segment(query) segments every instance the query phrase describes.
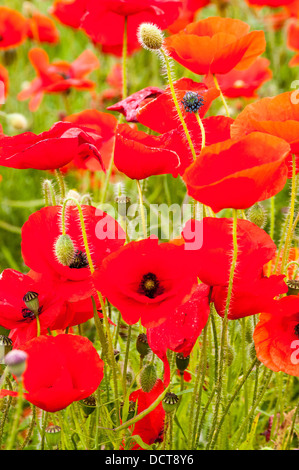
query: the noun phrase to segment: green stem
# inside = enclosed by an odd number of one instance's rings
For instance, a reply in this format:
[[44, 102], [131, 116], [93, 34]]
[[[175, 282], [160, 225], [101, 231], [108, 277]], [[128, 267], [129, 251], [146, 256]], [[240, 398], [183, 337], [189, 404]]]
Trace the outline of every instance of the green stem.
[[128, 330], [127, 340], [125, 356], [123, 370], [123, 391], [124, 397], [126, 394], [126, 383], [127, 369], [129, 357], [130, 348], [131, 338], [132, 327], [133, 326], [129, 325]]
[[227, 117], [230, 117], [229, 109], [223, 94], [220, 88], [217, 78], [215, 74], [213, 74], [213, 78], [215, 85], [216, 89], [219, 91], [221, 99], [223, 103], [226, 113]]
[[137, 187], [138, 191], [140, 208], [142, 225], [144, 238], [147, 238], [147, 232], [145, 216], [144, 211], [143, 197], [141, 187], [139, 180], [136, 180]]
[[167, 55], [163, 49], [161, 49], [161, 53], [164, 59], [166, 65], [167, 75], [171, 92], [175, 107], [184, 130], [189, 145], [194, 161], [196, 158], [196, 154], [192, 140], [186, 124], [182, 113], [177, 99], [176, 95], [172, 78], [170, 64]]
[[292, 155], [292, 164], [293, 162], [292, 171], [292, 187], [291, 191], [290, 212], [290, 217], [288, 229], [286, 238], [285, 242], [285, 246], [282, 259], [281, 270], [282, 274], [284, 272], [285, 262], [286, 264], [288, 258], [290, 246], [292, 242], [292, 237], [293, 225], [295, 205], [296, 195], [296, 162], [295, 155]]
[[23, 399], [23, 387], [22, 378], [19, 383], [18, 396], [17, 406], [16, 411], [14, 416], [13, 425], [10, 433], [6, 450], [12, 450], [14, 446], [15, 442], [17, 436], [19, 423], [22, 411]]
[[55, 170], [55, 175], [58, 183], [61, 199], [61, 201], [63, 201], [66, 195], [66, 188], [64, 178], [60, 170], [58, 169]]
[[198, 112], [196, 112], [195, 115], [196, 118], [200, 128], [202, 136], [202, 137], [201, 149], [202, 151], [206, 144], [206, 141], [205, 130], [201, 119]]

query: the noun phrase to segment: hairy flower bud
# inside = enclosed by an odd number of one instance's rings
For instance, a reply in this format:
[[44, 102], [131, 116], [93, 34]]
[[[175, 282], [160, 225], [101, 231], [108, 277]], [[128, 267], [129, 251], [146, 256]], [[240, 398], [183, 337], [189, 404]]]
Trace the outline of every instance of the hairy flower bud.
[[248, 212], [248, 219], [253, 223], [259, 227], [263, 229], [266, 224], [267, 220], [267, 216], [266, 211], [261, 203], [258, 202], [251, 207]]
[[155, 25], [151, 23], [142, 23], [139, 28], [138, 35], [139, 41], [142, 46], [146, 49], [151, 50], [158, 50], [162, 48], [164, 38], [163, 35], [162, 31]]
[[58, 260], [61, 264], [65, 266], [69, 266], [72, 262], [74, 258], [75, 252], [74, 244], [73, 243], [69, 235], [65, 234], [66, 235], [60, 235], [56, 242], [55, 247], [55, 252]]
[[157, 380], [157, 374], [154, 365], [150, 364], [147, 364], [142, 370], [140, 376], [140, 383], [143, 391], [147, 393], [149, 393], [153, 388]]
[[19, 380], [26, 369], [27, 361], [28, 354], [25, 352], [21, 350], [14, 349], [7, 354], [4, 359], [10, 373], [16, 376], [17, 379]]

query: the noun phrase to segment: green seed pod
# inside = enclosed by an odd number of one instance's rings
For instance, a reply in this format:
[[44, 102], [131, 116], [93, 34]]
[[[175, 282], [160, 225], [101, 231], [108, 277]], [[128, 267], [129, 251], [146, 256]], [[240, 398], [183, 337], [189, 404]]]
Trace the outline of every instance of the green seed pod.
[[56, 242], [55, 247], [55, 252], [58, 260], [62, 265], [66, 266], [70, 266], [74, 258], [75, 254], [75, 249], [72, 241], [69, 235], [65, 234], [67, 235], [60, 235]]
[[146, 334], [142, 333], [138, 335], [136, 342], [136, 348], [139, 353], [142, 356], [140, 357], [145, 357], [151, 350], [148, 343], [147, 336]]
[[179, 397], [175, 394], [170, 392], [167, 392], [162, 402], [162, 404], [163, 408], [166, 413], [173, 413], [176, 409], [179, 401]]
[[164, 38], [163, 35], [162, 31], [155, 25], [150, 23], [142, 23], [139, 28], [138, 35], [139, 41], [142, 46], [146, 49], [151, 50], [158, 50], [162, 48]]
[[253, 223], [259, 227], [263, 229], [266, 224], [267, 220], [267, 216], [266, 211], [262, 205], [262, 204], [258, 202], [251, 207], [248, 212], [248, 219]]
[[153, 388], [157, 380], [157, 374], [154, 365], [150, 364], [147, 364], [142, 370], [140, 376], [140, 383], [143, 391], [147, 393], [149, 393]]
[[88, 416], [95, 411], [96, 407], [96, 400], [94, 395], [92, 395], [84, 399], [79, 402], [83, 410], [86, 417]]
[[59, 426], [55, 425], [51, 425], [46, 428], [45, 433], [46, 439], [49, 447], [52, 448], [57, 449], [59, 444], [60, 444], [61, 438], [61, 429]]
[[29, 310], [35, 314], [38, 314], [39, 312], [39, 306], [38, 293], [32, 291], [28, 291], [23, 298], [23, 300], [25, 304], [28, 309]]
[[9, 353], [12, 349], [12, 340], [6, 336], [2, 335], [0, 335], [0, 363], [3, 364], [4, 362], [4, 356]]
[[190, 356], [184, 357], [184, 355], [180, 353], [179, 352], [176, 356], [176, 365], [180, 372], [183, 373], [187, 368], [189, 364], [190, 358]]
[[299, 281], [297, 280], [288, 280], [287, 282], [286, 280], [287, 287], [288, 285], [288, 290], [287, 295], [298, 295], [299, 293]]

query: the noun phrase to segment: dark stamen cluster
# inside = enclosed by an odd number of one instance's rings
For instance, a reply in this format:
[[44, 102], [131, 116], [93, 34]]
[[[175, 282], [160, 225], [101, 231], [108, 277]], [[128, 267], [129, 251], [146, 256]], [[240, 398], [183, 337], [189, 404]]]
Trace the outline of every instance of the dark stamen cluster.
[[139, 286], [138, 293], [139, 293], [148, 297], [152, 299], [156, 297], [161, 294], [162, 294], [163, 290], [164, 290], [162, 286], [160, 286], [159, 280], [158, 280], [156, 275], [152, 273], [148, 273], [143, 276], [143, 277], [141, 282]]
[[190, 113], [194, 113], [198, 112], [200, 108], [204, 105], [205, 102], [203, 97], [197, 92], [187, 91], [182, 101], [182, 103], [186, 112]]
[[79, 269], [88, 267], [88, 262], [87, 257], [85, 253], [79, 250], [76, 250], [74, 257], [71, 264], [69, 266], [70, 268], [75, 269]]
[[294, 329], [295, 335], [299, 337], [299, 322], [295, 327]]
[[[22, 307], [22, 312], [23, 320], [18, 320], [21, 322], [29, 322], [34, 319], [35, 319], [35, 313], [28, 309], [29, 308], [24, 307], [23, 309]], [[43, 307], [40, 307], [38, 313], [39, 316]]]

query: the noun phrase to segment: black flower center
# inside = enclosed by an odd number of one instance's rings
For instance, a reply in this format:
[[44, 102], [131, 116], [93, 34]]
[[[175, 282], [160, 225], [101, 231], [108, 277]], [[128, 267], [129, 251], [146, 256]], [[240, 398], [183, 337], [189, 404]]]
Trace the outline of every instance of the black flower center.
[[196, 113], [204, 104], [204, 99], [198, 92], [194, 92], [190, 91], [185, 93], [182, 103], [186, 112], [192, 113]]
[[152, 273], [148, 273], [143, 276], [143, 277], [138, 289], [138, 293], [139, 293], [148, 297], [152, 299], [156, 297], [161, 294], [164, 290], [162, 286], [160, 286], [159, 280], [158, 280], [156, 275]]
[[299, 337], [299, 322], [295, 327], [294, 329], [295, 335]]
[[[20, 322], [30, 322], [30, 321], [35, 319], [36, 316], [35, 313], [28, 309], [29, 308], [23, 307], [21, 313], [22, 311], [22, 315], [23, 319], [21, 320], [18, 321]], [[42, 307], [40, 307], [38, 311], [38, 315], [40, 315], [42, 310]]]
[[75, 269], [79, 269], [88, 267], [88, 262], [87, 257], [85, 253], [79, 250], [76, 250], [72, 263], [69, 266], [70, 268]]

